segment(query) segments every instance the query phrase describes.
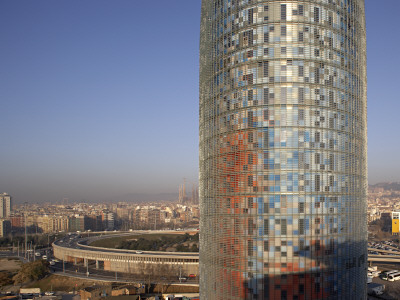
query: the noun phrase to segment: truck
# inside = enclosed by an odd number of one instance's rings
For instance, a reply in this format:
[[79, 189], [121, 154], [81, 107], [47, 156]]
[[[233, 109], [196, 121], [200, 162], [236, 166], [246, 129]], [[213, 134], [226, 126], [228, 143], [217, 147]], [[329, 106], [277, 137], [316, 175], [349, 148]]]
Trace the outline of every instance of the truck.
[[385, 289], [385, 285], [376, 283], [368, 283], [367, 287], [368, 291], [368, 295], [377, 295], [375, 296], [381, 295], [383, 294]]

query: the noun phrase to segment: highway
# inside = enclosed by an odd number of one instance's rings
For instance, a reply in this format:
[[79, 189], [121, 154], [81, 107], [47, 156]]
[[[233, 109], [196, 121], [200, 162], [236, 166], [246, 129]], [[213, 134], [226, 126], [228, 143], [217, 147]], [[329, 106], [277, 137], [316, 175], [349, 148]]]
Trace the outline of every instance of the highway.
[[398, 255], [368, 255], [368, 261], [375, 262], [379, 262], [396, 263], [400, 263], [400, 256]]
[[[199, 254], [197, 253], [174, 252], [154, 251], [150, 251], [118, 249], [113, 249], [100, 247], [96, 247], [90, 246], [90, 243], [100, 239], [108, 238], [111, 236], [108, 236], [82, 237], [80, 239], [78, 234], [72, 234], [54, 242], [54, 244], [63, 247], [93, 251], [114, 253], [129, 254], [157, 255], [170, 256], [175, 256], [178, 254], [183, 257], [194, 258], [198, 258]], [[171, 234], [176, 234], [176, 231], [162, 231], [158, 232], [150, 231], [134, 231], [136, 232], [131, 232], [119, 234], [113, 234], [112, 237], [116, 237], [133, 235], [142, 234], [152, 234], [156, 233]]]
[[396, 250], [398, 251], [393, 251], [381, 249], [373, 248], [368, 247], [368, 251], [378, 252], [391, 255], [400, 255], [400, 251]]
[[158, 275], [150, 276], [138, 276], [134, 274], [130, 274], [117, 272], [113, 272], [92, 268], [91, 266], [87, 267], [79, 265], [74, 265], [70, 263], [66, 263], [58, 262], [55, 266], [51, 266], [50, 268], [53, 274], [58, 275], [84, 279], [87, 280], [91, 280], [108, 282], [129, 283], [142, 283], [140, 284], [148, 283], [149, 281], [153, 284], [177, 285], [192, 286], [198, 286], [198, 279], [190, 279], [185, 282], [180, 282], [176, 279], [163, 277]]
[[[95, 270], [99, 270], [129, 274], [139, 274], [158, 273], [164, 276], [173, 274], [172, 280], [176, 280], [179, 276], [188, 278], [192, 276], [198, 277], [198, 267], [199, 253], [193, 253], [172, 252], [156, 251], [146, 251], [103, 248], [87, 245], [96, 240], [104, 238], [109, 238], [109, 236], [86, 237], [82, 238], [79, 234], [71, 234], [53, 243], [54, 256], [60, 260], [64, 260], [77, 265], [82, 264], [86, 267], [87, 264]], [[140, 235], [153, 232], [127, 232], [129, 233], [118, 234], [113, 236]]]
[[[54, 266], [49, 266], [50, 272], [55, 275], [58, 275], [91, 280], [108, 282], [129, 283], [148, 283], [149, 281], [153, 284], [165, 284], [167, 285], [176, 284], [188, 286], [198, 286], [198, 278], [194, 279], [189, 279], [185, 282], [180, 282], [177, 280], [177, 276], [164, 277], [159, 275], [151, 276], [139, 276], [132, 274], [118, 272], [114, 272], [98, 269], [92, 264], [87, 267], [80, 265], [75, 265], [71, 263], [60, 261], [62, 262], [56, 262]], [[20, 259], [24, 264], [28, 261], [22, 256], [17, 256], [17, 253], [10, 251], [5, 252], [0, 252], [0, 258], [15, 258]], [[51, 259], [50, 255], [48, 259]]]
[[[135, 275], [127, 273], [102, 270], [96, 267], [92, 260], [87, 267], [82, 264], [73, 265], [75, 264], [65, 262], [63, 269], [62, 262], [60, 262], [50, 268], [55, 274], [88, 279], [118, 282], [149, 282], [148, 276], [140, 275]], [[133, 255], [139, 257], [153, 256], [157, 257], [161, 256], [166, 257], [172, 256], [176, 257], [177, 255], [188, 258], [198, 258], [198, 253], [181, 253], [171, 252], [149, 251], [144, 251], [117, 249], [94, 247], [87, 244], [99, 239], [110, 237], [111, 236], [80, 237], [79, 233], [66, 236], [62, 239], [56, 241], [54, 245], [65, 248], [100, 253], [109, 253]], [[372, 262], [395, 263], [400, 263], [400, 251], [393, 251], [368, 247], [368, 251], [378, 252], [382, 254], [368, 254], [368, 261]], [[170, 277], [159, 276], [149, 279], [154, 283], [179, 284], [177, 275]], [[114, 234], [113, 236], [121, 236], [150, 233], [154, 232], [138, 231]], [[0, 257], [17, 257], [16, 253], [9, 252], [0, 252]], [[186, 284], [193, 285], [198, 285], [198, 278], [189, 280]], [[90, 273], [87, 275], [87, 270]]]

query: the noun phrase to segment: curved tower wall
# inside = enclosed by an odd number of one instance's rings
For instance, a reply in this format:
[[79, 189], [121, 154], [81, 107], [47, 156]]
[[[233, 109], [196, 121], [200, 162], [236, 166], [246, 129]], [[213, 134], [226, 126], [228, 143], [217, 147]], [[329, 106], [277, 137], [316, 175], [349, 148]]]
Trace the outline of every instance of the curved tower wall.
[[264, 1], [260, 0], [202, 0], [200, 58], [200, 193], [201, 201], [200, 288], [201, 298], [208, 299], [366, 299], [367, 235], [366, 226], [367, 156], [366, 116], [366, 38], [363, 0]]

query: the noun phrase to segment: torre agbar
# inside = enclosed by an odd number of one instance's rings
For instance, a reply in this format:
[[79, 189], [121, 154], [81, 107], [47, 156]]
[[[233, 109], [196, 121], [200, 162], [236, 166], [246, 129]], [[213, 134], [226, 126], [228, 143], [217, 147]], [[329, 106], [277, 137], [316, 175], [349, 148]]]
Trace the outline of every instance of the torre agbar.
[[367, 238], [366, 223], [367, 159], [366, 42], [364, 0], [305, 0], [301, 1], [257, 0], [202, 0], [200, 54], [200, 186], [201, 208], [200, 243], [200, 299], [366, 299]]

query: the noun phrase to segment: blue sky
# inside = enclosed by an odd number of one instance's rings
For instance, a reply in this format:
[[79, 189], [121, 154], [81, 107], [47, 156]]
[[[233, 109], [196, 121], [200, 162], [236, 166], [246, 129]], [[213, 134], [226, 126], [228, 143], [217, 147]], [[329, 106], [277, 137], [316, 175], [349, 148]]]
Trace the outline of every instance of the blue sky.
[[[61, 201], [65, 196], [72, 201], [103, 201], [131, 193], [175, 193], [184, 176], [190, 184], [198, 181], [198, 63], [200, 0], [158, 0], [152, 1], [112, 0], [42, 0], [38, 1], [4, 0], [0, 2], [0, 97], [1, 119], [0, 191], [12, 194], [16, 202]], [[388, 180], [400, 181], [400, 160], [397, 153], [400, 143], [397, 120], [400, 107], [398, 87], [400, 83], [398, 54], [400, 47], [397, 21], [400, 1], [396, 0], [366, 0], [368, 43], [369, 159], [369, 177], [371, 183]]]
[[382, 1], [370, 0], [366, 0], [367, 36], [367, 58], [368, 90], [368, 147], [369, 179], [370, 183], [375, 183], [383, 181], [400, 181], [400, 127], [399, 123], [400, 101], [400, 94], [399, 90], [400, 84], [400, 61], [396, 58], [399, 54], [400, 46], [400, 28], [396, 11], [400, 11], [400, 1], [396, 0], [388, 0]]

